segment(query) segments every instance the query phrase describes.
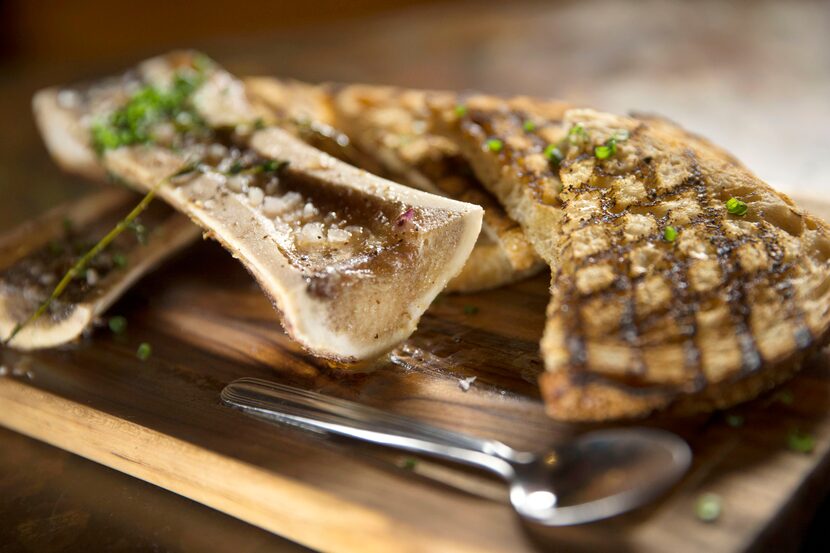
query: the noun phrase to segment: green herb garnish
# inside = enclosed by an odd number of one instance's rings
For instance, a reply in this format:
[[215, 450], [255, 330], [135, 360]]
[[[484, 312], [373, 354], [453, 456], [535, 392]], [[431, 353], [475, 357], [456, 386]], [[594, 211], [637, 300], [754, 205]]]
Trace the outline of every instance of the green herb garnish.
[[530, 133], [535, 131], [536, 129], [536, 125], [534, 121], [528, 119], [524, 121], [523, 126], [523, 130], [526, 132]]
[[232, 164], [228, 171], [229, 175], [236, 175], [240, 173], [244, 170], [244, 166], [239, 160], [235, 160]]
[[117, 335], [123, 334], [126, 330], [127, 326], [127, 319], [122, 316], [114, 316], [109, 319], [108, 324], [109, 327], [112, 332]]
[[461, 117], [465, 117], [468, 112], [467, 106], [463, 104], [457, 104], [454, 110], [456, 116]]
[[112, 259], [113, 265], [118, 268], [122, 268], [126, 267], [127, 263], [127, 259], [125, 255], [120, 253], [115, 253], [117, 254], [113, 254]]
[[500, 152], [503, 148], [503, 142], [499, 139], [495, 138], [491, 138], [486, 141], [486, 147], [492, 152]]
[[745, 417], [740, 414], [731, 413], [726, 416], [726, 422], [730, 427], [734, 428], [738, 428], [743, 426], [745, 422]]
[[719, 495], [712, 493], [704, 493], [697, 499], [695, 506], [695, 513], [698, 519], [704, 522], [714, 522], [719, 518], [722, 512], [722, 501]]
[[278, 172], [289, 164], [289, 162], [284, 160], [267, 160], [259, 165], [260, 172], [267, 173], [271, 173]]
[[150, 344], [146, 342], [142, 342], [139, 346], [136, 352], [137, 358], [142, 361], [146, 361], [150, 357], [152, 353], [152, 348]]
[[587, 132], [584, 127], [580, 124], [575, 124], [569, 129], [568, 134], [568, 139], [572, 144], [576, 144], [582, 141], [587, 138]]
[[202, 71], [181, 70], [174, 77], [170, 87], [163, 90], [151, 85], [146, 85], [131, 96], [127, 103], [113, 112], [105, 119], [94, 124], [91, 129], [93, 147], [100, 156], [107, 150], [131, 145], [147, 143], [154, 141], [153, 132], [155, 125], [166, 122], [172, 123], [178, 132], [185, 132], [204, 127], [204, 123], [192, 105], [191, 98], [196, 89], [202, 84], [204, 77]]
[[674, 242], [678, 236], [678, 232], [675, 227], [671, 226], [667, 226], [664, 230], [663, 237], [666, 242]]
[[736, 198], [732, 197], [725, 202], [725, 204], [728, 212], [733, 215], [742, 216], [746, 214], [748, 208], [746, 203]]
[[606, 159], [616, 154], [617, 149], [616, 146], [616, 139], [612, 137], [606, 141], [603, 145], [597, 146], [595, 147], [594, 152], [596, 158], [602, 160]]
[[287, 166], [290, 162], [283, 160], [267, 160], [247, 167], [237, 160], [231, 166], [228, 170], [227, 174], [232, 176], [233, 175], [245, 174], [250, 175], [273, 173], [279, 172]]
[[464, 313], [468, 315], [474, 315], [478, 313], [480, 309], [476, 306], [472, 305], [465, 305], [463, 309]]
[[548, 144], [544, 149], [543, 154], [548, 160], [557, 165], [561, 163], [564, 158], [562, 151], [558, 146], [552, 144]]
[[814, 450], [816, 441], [814, 436], [798, 429], [793, 429], [788, 433], [787, 443], [790, 450], [800, 453], [809, 454]]
[[405, 457], [401, 462], [401, 467], [407, 470], [414, 470], [417, 465], [417, 459], [410, 457]]

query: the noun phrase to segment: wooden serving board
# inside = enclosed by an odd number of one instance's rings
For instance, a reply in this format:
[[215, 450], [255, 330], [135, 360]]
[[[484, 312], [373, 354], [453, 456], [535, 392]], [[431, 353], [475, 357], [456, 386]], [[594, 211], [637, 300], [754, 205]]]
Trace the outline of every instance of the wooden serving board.
[[[527, 551], [557, 549], [676, 551], [734, 551], [756, 546], [786, 545], [830, 486], [830, 354], [819, 355], [796, 379], [780, 390], [732, 411], [745, 417], [743, 428], [732, 428], [722, 414], [683, 420], [651, 420], [646, 422], [676, 431], [688, 440], [696, 454], [692, 471], [672, 493], [653, 506], [613, 520], [581, 527], [543, 530], [524, 526], [507, 505], [504, 486], [482, 475], [420, 460], [411, 470], [400, 455], [254, 420], [219, 404], [219, 391], [236, 377], [253, 376], [287, 382], [413, 416], [444, 427], [501, 440], [517, 448], [540, 449], [583, 429], [554, 422], [545, 417], [534, 381], [543, 366], [537, 352], [548, 295], [546, 274], [501, 290], [465, 296], [441, 296], [427, 312], [418, 331], [385, 366], [368, 375], [341, 375], [319, 367], [280, 331], [273, 309], [242, 268], [214, 243], [202, 243], [144, 281], [110, 312], [128, 317], [128, 333], [118, 337], [101, 327], [79, 345], [31, 354], [0, 350], [0, 363], [9, 375], [0, 379], [0, 424], [165, 488], [310, 547], [327, 551]], [[696, 520], [693, 505], [703, 491], [721, 494], [725, 511], [718, 522], [709, 524]], [[812, 455], [787, 450], [787, 434], [797, 427], [817, 438]], [[152, 343], [153, 356], [144, 363], [135, 357], [139, 342]], [[467, 392], [459, 388], [459, 378], [478, 377]], [[830, 207], [816, 210], [827, 217]]]

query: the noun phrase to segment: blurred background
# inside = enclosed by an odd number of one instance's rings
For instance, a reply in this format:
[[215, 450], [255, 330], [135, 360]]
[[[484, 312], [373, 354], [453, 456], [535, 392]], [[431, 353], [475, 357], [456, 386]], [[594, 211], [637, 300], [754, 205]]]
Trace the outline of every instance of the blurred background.
[[699, 1], [663, 0], [570, 0], [535, 2], [477, 2], [426, 0], [368, 0], [297, 2], [255, 0], [242, 2], [149, 0], [139, 2], [0, 0], [0, 84], [4, 111], [20, 123], [14, 145], [29, 148], [28, 100], [37, 87], [114, 72], [144, 57], [176, 47], [200, 47], [239, 74], [266, 73], [311, 80], [362, 81], [450, 89], [476, 89], [491, 93], [551, 96], [615, 111], [656, 111], [725, 146], [767, 181], [801, 198], [826, 198], [830, 162], [825, 143], [825, 124], [830, 118], [830, 3], [825, 0], [779, 1], [775, 0]]
[[[763, 178], [802, 201], [830, 201], [830, 157], [825, 139], [830, 118], [830, 3], [826, 0], [755, 0], [719, 1], [644, 0], [636, 1], [590, 0], [479, 2], [436, 0], [318, 0], [311, 2], [252, 0], [234, 2], [155, 0], [124, 2], [97, 0], [0, 0], [0, 231], [90, 187], [60, 173], [48, 159], [33, 124], [29, 105], [32, 94], [41, 87], [116, 72], [143, 58], [177, 47], [198, 47], [238, 74], [270, 74], [316, 81], [353, 81], [552, 97], [620, 112], [635, 110], [661, 113], [727, 148]], [[820, 528], [829, 519], [826, 505], [807, 542], [809, 549], [829, 546]], [[133, 484], [128, 478], [100, 493], [121, 495], [128, 502]], [[38, 453], [30, 463], [34, 473], [38, 462], [50, 462], [46, 453]], [[22, 491], [0, 487], [2, 497], [17, 497]], [[813, 513], [804, 513], [805, 525]]]

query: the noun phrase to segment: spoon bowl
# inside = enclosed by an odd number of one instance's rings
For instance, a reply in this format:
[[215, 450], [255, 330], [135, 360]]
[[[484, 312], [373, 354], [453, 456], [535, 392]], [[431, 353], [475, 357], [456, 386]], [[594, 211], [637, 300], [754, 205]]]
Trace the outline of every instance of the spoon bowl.
[[562, 526], [586, 523], [614, 516], [642, 505], [656, 497], [679, 479], [687, 470], [691, 461], [691, 452], [687, 444], [675, 435], [661, 430], [642, 428], [598, 430], [584, 434], [548, 453], [533, 455], [525, 461], [511, 463], [513, 475], [509, 477], [511, 503], [518, 514], [530, 521], [548, 526]]

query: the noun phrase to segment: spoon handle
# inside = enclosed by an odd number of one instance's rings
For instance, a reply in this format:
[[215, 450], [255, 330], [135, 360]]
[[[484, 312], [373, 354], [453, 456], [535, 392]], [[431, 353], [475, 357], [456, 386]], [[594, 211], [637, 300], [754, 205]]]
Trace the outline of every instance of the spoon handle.
[[221, 394], [222, 402], [258, 418], [298, 426], [307, 430], [344, 436], [370, 443], [382, 445], [487, 469], [506, 478], [512, 474], [510, 461], [519, 454], [501, 442], [483, 439], [434, 427], [419, 421], [349, 401], [286, 385], [254, 378], [242, 378], [226, 386]]

